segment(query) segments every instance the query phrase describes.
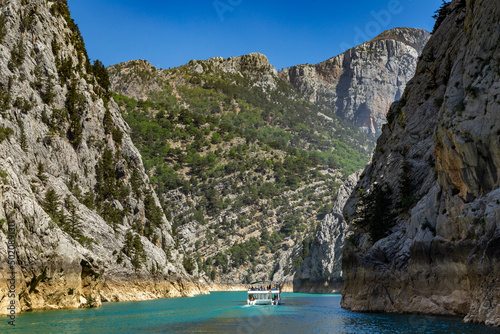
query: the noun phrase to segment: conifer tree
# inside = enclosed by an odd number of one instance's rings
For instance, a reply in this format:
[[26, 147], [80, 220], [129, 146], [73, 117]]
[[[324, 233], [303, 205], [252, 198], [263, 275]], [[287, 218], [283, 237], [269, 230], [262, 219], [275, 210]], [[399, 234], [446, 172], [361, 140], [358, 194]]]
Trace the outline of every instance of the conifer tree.
[[81, 229], [81, 225], [82, 225], [80, 217], [77, 212], [76, 209], [76, 205], [74, 205], [71, 201], [69, 204], [69, 215], [67, 219], [65, 231], [74, 239], [79, 239], [79, 238], [82, 234]]
[[362, 214], [361, 225], [366, 227], [373, 242], [375, 242], [385, 237], [390, 229], [394, 224], [394, 217], [392, 213], [392, 190], [386, 185], [380, 185], [379, 183], [375, 183], [371, 192], [363, 197], [362, 202], [363, 207]]
[[59, 202], [59, 198], [57, 194], [54, 189], [51, 188], [46, 192], [44, 201], [43, 206], [46, 212], [54, 219], [58, 216]]
[[400, 199], [398, 204], [398, 208], [404, 213], [408, 212], [408, 211], [413, 205], [415, 201], [414, 189], [412, 181], [412, 167], [408, 160], [405, 158], [401, 165], [401, 171], [399, 183], [399, 187]]
[[47, 174], [46, 176], [45, 171], [43, 163], [39, 162], [37, 166], [37, 177], [43, 182], [47, 181]]

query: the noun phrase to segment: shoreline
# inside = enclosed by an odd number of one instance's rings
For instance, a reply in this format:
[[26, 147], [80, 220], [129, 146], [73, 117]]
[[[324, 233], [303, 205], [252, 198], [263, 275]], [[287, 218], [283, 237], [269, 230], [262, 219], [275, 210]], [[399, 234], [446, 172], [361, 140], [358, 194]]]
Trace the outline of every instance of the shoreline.
[[[22, 294], [20, 299], [16, 298], [15, 303], [15, 311], [14, 315], [19, 315], [25, 312], [52, 310], [61, 310], [91, 308], [97, 308], [108, 302], [122, 302], [145, 301], [168, 298], [193, 297], [210, 293], [207, 282], [179, 277], [171, 280], [138, 279], [130, 280], [105, 280], [96, 284], [90, 289], [80, 289], [71, 294], [66, 293], [68, 287], [64, 285], [49, 289], [45, 286], [36, 293]], [[1, 304], [0, 315], [10, 315], [9, 310]], [[20, 290], [26, 291], [26, 284], [20, 284]], [[51, 299], [51, 297], [56, 295], [59, 297]]]
[[[60, 306], [37, 308], [26, 310], [16, 313], [16, 315], [23, 313], [27, 313], [35, 311], [73, 310], [88, 308], [98, 308], [109, 303], [136, 302], [149, 301], [161, 299], [182, 298], [190, 298], [209, 294], [212, 292], [242, 292], [247, 291], [247, 285], [243, 284], [230, 284], [214, 283], [210, 284], [206, 283], [199, 283], [194, 285], [199, 286], [203, 286], [207, 289], [199, 290], [196, 294], [194, 291], [190, 290], [177, 291], [177, 293], [173, 293], [169, 296], [158, 296], [153, 294], [149, 291], [142, 291], [142, 296], [138, 298], [113, 298], [109, 299], [103, 298], [101, 293], [101, 302], [98, 306], [88, 307], [82, 307]], [[458, 319], [465, 323], [477, 323], [466, 320], [464, 315], [439, 314], [433, 313], [405, 312], [397, 312], [381, 311], [374, 313], [386, 314], [401, 314], [427, 316], [437, 316], [450, 317]], [[290, 289], [283, 289], [282, 292], [291, 293], [340, 295], [340, 292], [297, 291], [290, 291]], [[354, 310], [341, 306], [341, 308], [354, 313], [373, 313], [368, 311], [358, 310]], [[479, 323], [478, 324], [499, 329], [500, 327], [493, 324], [484, 323]], [[126, 296], [132, 296], [129, 292]], [[170, 284], [177, 282], [166, 282]], [[187, 283], [193, 284], [191, 281]]]

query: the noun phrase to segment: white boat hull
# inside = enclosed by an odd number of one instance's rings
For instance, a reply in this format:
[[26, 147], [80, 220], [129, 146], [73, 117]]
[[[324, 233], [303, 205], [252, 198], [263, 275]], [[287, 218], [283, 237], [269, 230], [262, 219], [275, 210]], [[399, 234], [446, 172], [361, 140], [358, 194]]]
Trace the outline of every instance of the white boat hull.
[[247, 300], [247, 304], [250, 305], [279, 305], [279, 300]]

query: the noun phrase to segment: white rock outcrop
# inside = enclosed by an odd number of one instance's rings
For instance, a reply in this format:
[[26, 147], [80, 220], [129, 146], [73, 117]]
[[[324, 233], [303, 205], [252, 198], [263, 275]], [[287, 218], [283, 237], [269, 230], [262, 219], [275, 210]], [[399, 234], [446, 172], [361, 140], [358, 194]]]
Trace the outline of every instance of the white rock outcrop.
[[[144, 248], [141, 266], [132, 265], [132, 255], [124, 254], [125, 236], [134, 226], [148, 226], [151, 222], [145, 209], [146, 194], [150, 193], [153, 207], [159, 204], [143, 167], [140, 155], [130, 139], [128, 126], [123, 120], [116, 104], [111, 99], [106, 103], [106, 93], [92, 72], [81, 36], [70, 16], [65, 1], [26, 0], [9, 0], [0, 2], [0, 130], [2, 134], [0, 144], [0, 314], [5, 313], [11, 300], [8, 296], [8, 285], [3, 283], [9, 278], [8, 251], [9, 226], [13, 228], [16, 254], [15, 275], [15, 301], [17, 311], [98, 306], [107, 294], [106, 300], [129, 300], [198, 293], [206, 291], [203, 286], [193, 282], [182, 266], [183, 256], [175, 247], [170, 224], [161, 211], [157, 226], [151, 227], [156, 240], [133, 233]], [[54, 190], [59, 203], [53, 213], [47, 208], [46, 195], [49, 190]], [[73, 219], [80, 224], [81, 233], [73, 233], [64, 225]], [[140, 189], [139, 195], [132, 191], [134, 174]], [[103, 171], [105, 151], [109, 153], [108, 169]], [[108, 176], [112, 180], [113, 190], [106, 186]], [[105, 191], [115, 195], [99, 196]]]

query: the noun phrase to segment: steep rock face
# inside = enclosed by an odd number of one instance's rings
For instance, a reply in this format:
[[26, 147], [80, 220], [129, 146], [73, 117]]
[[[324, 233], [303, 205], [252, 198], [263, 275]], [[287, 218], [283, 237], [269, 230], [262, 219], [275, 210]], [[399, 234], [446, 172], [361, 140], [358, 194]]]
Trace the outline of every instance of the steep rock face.
[[303, 292], [339, 292], [342, 284], [342, 275], [341, 266], [343, 249], [347, 235], [347, 224], [344, 219], [342, 213], [344, 206], [355, 187], [360, 177], [361, 171], [359, 171], [354, 174], [350, 175], [342, 186], [338, 190], [337, 197], [331, 212], [327, 214], [321, 223], [318, 233], [313, 241], [309, 251], [309, 256], [304, 259], [304, 261], [293, 277], [293, 290]]
[[413, 77], [418, 57], [430, 36], [428, 32], [422, 29], [402, 28], [396, 28], [384, 32], [374, 39], [316, 65], [299, 65], [280, 71], [279, 75], [291, 83], [313, 103], [322, 105], [365, 131], [372, 133], [378, 133], [386, 120], [385, 116], [391, 104], [400, 98], [408, 81]]
[[[90, 65], [80, 33], [70, 16], [65, 1], [27, 0], [2, 1], [0, 8], [0, 84], [1, 116], [0, 167], [1, 173], [0, 202], [0, 280], [5, 283], [10, 276], [7, 241], [14, 242], [16, 257], [14, 266], [16, 310], [50, 309], [98, 306], [103, 300], [127, 300], [186, 295], [203, 292], [204, 288], [190, 279], [182, 265], [183, 256], [175, 247], [170, 224], [158, 207], [159, 203], [143, 168], [140, 155], [130, 140], [128, 128], [114, 102], [108, 101], [102, 67]], [[3, 283], [0, 287], [0, 313], [5, 313], [10, 302], [7, 285]], [[131, 226], [148, 228], [149, 234], [137, 233]], [[152, 218], [149, 209], [155, 209], [156, 216]]]
[[[465, 320], [500, 326], [500, 245], [500, 191], [499, 187], [500, 153], [499, 135], [500, 131], [500, 5], [497, 1], [479, 0], [475, 1], [454, 1], [443, 8], [438, 21], [440, 25], [425, 47], [414, 78], [410, 81], [400, 102], [393, 105], [388, 115], [389, 124], [384, 126], [372, 163], [366, 169], [355, 191], [345, 206], [344, 213], [355, 234], [346, 245], [342, 265], [345, 281], [343, 292], [342, 306], [357, 311], [413, 312], [465, 316]], [[385, 226], [369, 220], [367, 209], [371, 192], [386, 211], [392, 211], [395, 216], [394, 226], [388, 222], [391, 216], [371, 211], [374, 216], [386, 216]], [[374, 236], [373, 226], [387, 235], [374, 243], [370, 235]], [[393, 190], [384, 192], [376, 191], [380, 187]]]
[[[342, 254], [347, 232], [347, 224], [342, 215], [342, 211], [345, 204], [358, 181], [361, 171], [358, 171], [348, 177], [338, 190], [336, 196], [332, 209], [322, 220], [317, 233], [316, 232], [309, 246], [302, 243], [295, 245], [281, 254], [276, 265], [275, 273], [272, 278], [275, 281], [282, 282], [284, 291], [291, 292], [330, 293], [339, 292], [343, 282], [341, 268]], [[293, 263], [293, 259], [303, 254], [305, 246], [308, 246], [307, 250], [308, 254], [297, 268], [290, 269], [290, 263]]]

